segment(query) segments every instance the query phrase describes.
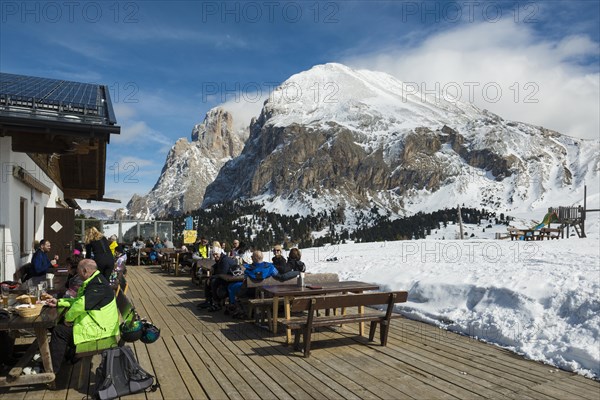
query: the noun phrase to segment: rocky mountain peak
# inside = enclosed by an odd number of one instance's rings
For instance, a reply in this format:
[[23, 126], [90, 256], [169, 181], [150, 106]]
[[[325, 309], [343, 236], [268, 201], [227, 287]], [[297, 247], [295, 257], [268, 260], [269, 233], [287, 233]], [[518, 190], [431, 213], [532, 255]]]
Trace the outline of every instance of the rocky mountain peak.
[[129, 216], [136, 219], [143, 219], [156, 218], [169, 214], [178, 214], [187, 212], [198, 208], [203, 198], [207, 185], [213, 181], [224, 163], [239, 155], [244, 145], [244, 140], [248, 135], [247, 130], [234, 131], [234, 115], [218, 106], [207, 113], [202, 123], [195, 125], [192, 130], [191, 137], [192, 141], [182, 138], [178, 139], [169, 152], [160, 176], [151, 191], [144, 196], [134, 195], [127, 206]]
[[[508, 121], [493, 113], [468, 104], [447, 101], [440, 96], [424, 94], [385, 73], [354, 69], [338, 64], [325, 64], [292, 76], [273, 92], [250, 128], [250, 136], [240, 156], [225, 164], [214, 182], [206, 190], [203, 206], [242, 198], [280, 205], [278, 211], [294, 213], [300, 209], [307, 211], [344, 204], [357, 208], [370, 208], [374, 203], [387, 210], [404, 212], [427, 210], [433, 201], [438, 209], [458, 203], [474, 207], [513, 208], [517, 203], [526, 208], [552, 197], [549, 192], [571, 192], [580, 185], [587, 174], [598, 175], [585, 165], [598, 165], [598, 143], [573, 139], [544, 128], [514, 121]], [[233, 178], [238, 183], [234, 186], [227, 185]]]

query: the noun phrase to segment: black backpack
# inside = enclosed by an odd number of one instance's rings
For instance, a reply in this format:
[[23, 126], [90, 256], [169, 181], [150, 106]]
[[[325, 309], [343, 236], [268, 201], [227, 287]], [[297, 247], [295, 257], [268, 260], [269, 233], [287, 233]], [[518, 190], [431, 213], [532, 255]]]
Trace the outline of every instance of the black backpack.
[[153, 385], [154, 377], [143, 369], [137, 361], [130, 347], [126, 346], [109, 349], [102, 352], [102, 362], [96, 370], [96, 379], [95, 398], [103, 400], [114, 399], [118, 397], [143, 391], [151, 386], [151, 391], [155, 391], [159, 386], [159, 384]]

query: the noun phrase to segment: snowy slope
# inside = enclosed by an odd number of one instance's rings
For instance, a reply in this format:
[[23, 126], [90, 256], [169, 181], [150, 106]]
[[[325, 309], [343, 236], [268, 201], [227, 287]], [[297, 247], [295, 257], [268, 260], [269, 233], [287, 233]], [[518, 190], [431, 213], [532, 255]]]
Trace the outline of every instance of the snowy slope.
[[[408, 302], [396, 308], [407, 317], [424, 321], [504, 347], [530, 358], [596, 378], [600, 376], [600, 252], [598, 245], [599, 232], [596, 225], [589, 238], [539, 242], [427, 240], [353, 244], [304, 249], [302, 258], [306, 262], [308, 272], [336, 272], [342, 280], [357, 280], [378, 283], [383, 290], [409, 290]], [[338, 262], [328, 262], [324, 260], [337, 256]]]

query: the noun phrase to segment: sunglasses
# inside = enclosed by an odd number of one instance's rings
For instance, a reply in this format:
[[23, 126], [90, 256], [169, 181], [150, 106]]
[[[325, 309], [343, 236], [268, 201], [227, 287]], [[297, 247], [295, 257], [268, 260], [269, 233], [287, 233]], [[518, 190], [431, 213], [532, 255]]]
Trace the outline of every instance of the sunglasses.
[[272, 250], [276, 253], [281, 253], [281, 250]]

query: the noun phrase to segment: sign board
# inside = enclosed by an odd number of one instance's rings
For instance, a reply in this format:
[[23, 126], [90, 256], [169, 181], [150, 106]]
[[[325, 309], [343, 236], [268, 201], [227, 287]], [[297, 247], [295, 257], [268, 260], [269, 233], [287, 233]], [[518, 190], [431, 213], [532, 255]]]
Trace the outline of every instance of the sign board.
[[192, 244], [196, 242], [197, 235], [197, 231], [195, 230], [185, 230], [183, 231], [184, 241], [183, 239], [184, 244]]

